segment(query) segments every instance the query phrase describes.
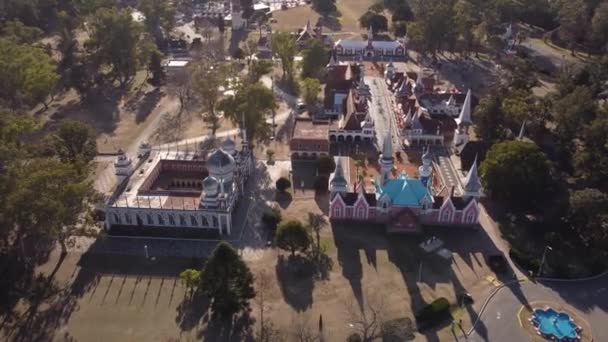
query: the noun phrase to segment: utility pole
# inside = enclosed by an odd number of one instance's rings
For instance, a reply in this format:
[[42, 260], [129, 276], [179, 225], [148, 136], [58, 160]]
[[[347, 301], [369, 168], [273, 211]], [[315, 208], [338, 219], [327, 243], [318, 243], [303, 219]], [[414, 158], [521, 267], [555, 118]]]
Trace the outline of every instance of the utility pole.
[[541, 276], [542, 275], [542, 271], [546, 258], [547, 249], [548, 250], [552, 251], [552, 247], [546, 245], [543, 252], [541, 261], [537, 275], [537, 277]]

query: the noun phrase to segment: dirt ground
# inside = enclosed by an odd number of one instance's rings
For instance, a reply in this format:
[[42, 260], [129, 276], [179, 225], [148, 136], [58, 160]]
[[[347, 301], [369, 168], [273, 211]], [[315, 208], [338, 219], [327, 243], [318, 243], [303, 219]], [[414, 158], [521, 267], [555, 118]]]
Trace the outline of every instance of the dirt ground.
[[303, 27], [308, 20], [314, 26], [320, 18], [324, 25], [326, 31], [331, 32], [338, 32], [342, 33], [353, 32], [360, 32], [361, 30], [358, 21], [360, 17], [368, 8], [373, 3], [368, 0], [337, 0], [336, 5], [339, 15], [338, 17], [327, 17], [323, 18], [309, 6], [302, 6], [279, 11], [272, 12], [272, 16], [277, 20], [277, 23], [272, 25], [274, 30], [285, 31], [294, 31]]

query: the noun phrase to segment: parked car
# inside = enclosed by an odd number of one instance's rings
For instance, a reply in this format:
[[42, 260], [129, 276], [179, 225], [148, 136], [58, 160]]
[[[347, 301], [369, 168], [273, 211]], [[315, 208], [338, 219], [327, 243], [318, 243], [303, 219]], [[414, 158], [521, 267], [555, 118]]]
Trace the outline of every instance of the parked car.
[[303, 100], [302, 99], [298, 99], [297, 102], [296, 107], [299, 112], [303, 112], [306, 108], [306, 106]]

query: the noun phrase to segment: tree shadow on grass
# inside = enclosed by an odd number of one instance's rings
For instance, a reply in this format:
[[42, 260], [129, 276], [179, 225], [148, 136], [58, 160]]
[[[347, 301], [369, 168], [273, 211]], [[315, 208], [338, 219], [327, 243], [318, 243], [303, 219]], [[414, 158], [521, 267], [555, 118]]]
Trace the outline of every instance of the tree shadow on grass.
[[206, 327], [200, 332], [199, 336], [205, 341], [236, 341], [240, 342], [245, 341], [254, 341], [252, 327], [254, 323], [254, 320], [251, 316], [249, 311], [245, 311], [229, 319], [222, 319], [218, 317], [215, 317], [209, 320]]
[[137, 104], [137, 109], [135, 119], [136, 123], [140, 123], [146, 120], [146, 119], [158, 104], [164, 94], [160, 90], [159, 88], [155, 88], [155, 89], [149, 92], [145, 93], [141, 99]]
[[201, 293], [196, 292], [192, 298], [186, 295], [177, 308], [177, 315], [175, 320], [182, 331], [189, 331], [198, 326], [201, 322], [207, 322], [209, 319], [209, 311], [210, 302], [209, 298]]
[[286, 209], [291, 203], [293, 199], [293, 197], [291, 193], [287, 192], [278, 192], [278, 190], [275, 196], [275, 199], [278, 204], [282, 209]]
[[313, 263], [306, 257], [299, 255], [286, 257], [282, 255], [279, 255], [275, 269], [278, 281], [285, 301], [297, 311], [304, 311], [310, 307], [313, 301], [312, 294], [314, 287], [314, 277], [315, 271]]

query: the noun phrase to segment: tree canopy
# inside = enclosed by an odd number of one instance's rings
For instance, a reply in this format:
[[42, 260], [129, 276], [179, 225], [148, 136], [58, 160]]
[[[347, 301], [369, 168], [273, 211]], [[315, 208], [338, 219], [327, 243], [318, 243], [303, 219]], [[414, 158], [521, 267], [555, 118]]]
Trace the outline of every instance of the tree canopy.
[[283, 78], [289, 83], [293, 82], [294, 70], [294, 59], [296, 52], [296, 45], [295, 41], [292, 36], [289, 32], [284, 32], [280, 31], [273, 34], [271, 43], [272, 47], [272, 51], [278, 56], [280, 60], [283, 73]]
[[518, 141], [505, 141], [494, 144], [490, 149], [480, 167], [480, 171], [484, 188], [491, 197], [504, 202], [516, 210], [527, 211], [538, 208], [543, 201], [552, 191], [552, 181], [549, 162], [543, 152], [533, 143]]
[[301, 91], [304, 102], [308, 107], [310, 111], [313, 105], [317, 102], [319, 93], [321, 89], [321, 85], [318, 79], [312, 78], [305, 78], [301, 83]]
[[567, 223], [577, 232], [588, 246], [604, 249], [608, 247], [608, 195], [596, 189], [590, 188], [575, 191], [570, 195], [569, 202], [569, 209], [567, 217]]
[[125, 85], [135, 74], [138, 66], [138, 44], [140, 40], [141, 28], [138, 24], [133, 21], [131, 13], [128, 9], [104, 8], [99, 8], [91, 19], [89, 24], [90, 30], [89, 34], [91, 38], [84, 44], [91, 53], [91, 58], [94, 60], [96, 67], [107, 66], [111, 69], [110, 74], [114, 79], [118, 79], [121, 85]]
[[19, 45], [13, 41], [4, 39], [0, 39], [0, 81], [0, 100], [13, 109], [17, 109], [26, 105], [33, 106], [41, 102], [45, 103], [46, 99], [53, 91], [59, 79], [59, 76], [56, 71], [56, 67], [49, 56], [41, 49], [33, 46], [23, 45]]
[[315, 78], [320, 79], [324, 76], [325, 68], [329, 59], [329, 51], [325, 47], [321, 41], [315, 39], [311, 43], [303, 52], [302, 67], [302, 78]]
[[290, 220], [279, 224], [275, 237], [275, 243], [279, 248], [290, 251], [293, 257], [297, 251], [306, 251], [309, 247], [311, 243], [310, 235], [304, 226], [300, 221]]
[[249, 300], [255, 297], [255, 293], [253, 285], [254, 279], [253, 275], [246, 264], [228, 242], [222, 241], [216, 247], [207, 261], [203, 269], [201, 277], [200, 289], [212, 300], [211, 307], [212, 311], [217, 314], [224, 317], [228, 317], [240, 311], [249, 307]]
[[251, 84], [245, 83], [237, 87], [237, 88], [234, 96], [229, 96], [219, 102], [218, 107], [234, 123], [247, 130], [247, 136], [252, 141], [263, 141], [268, 139], [271, 134], [271, 126], [266, 120], [266, 114], [277, 107], [272, 91], [260, 83]]
[[96, 138], [93, 129], [88, 125], [79, 121], [67, 120], [62, 122], [58, 130], [53, 139], [55, 152], [60, 159], [65, 162], [74, 163], [80, 162], [87, 163], [91, 162], [94, 158], [97, 152]]

